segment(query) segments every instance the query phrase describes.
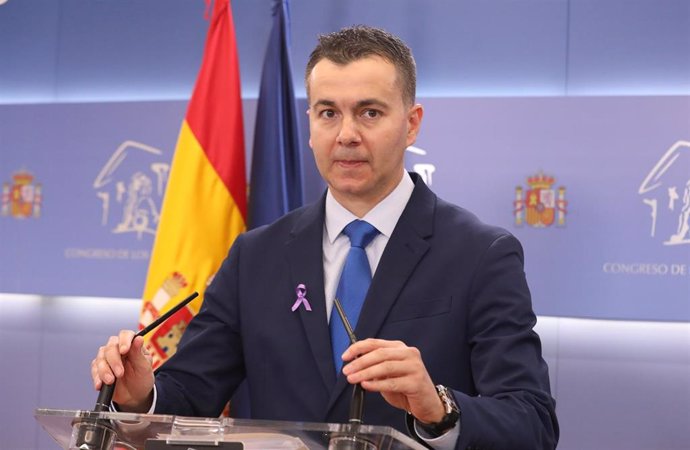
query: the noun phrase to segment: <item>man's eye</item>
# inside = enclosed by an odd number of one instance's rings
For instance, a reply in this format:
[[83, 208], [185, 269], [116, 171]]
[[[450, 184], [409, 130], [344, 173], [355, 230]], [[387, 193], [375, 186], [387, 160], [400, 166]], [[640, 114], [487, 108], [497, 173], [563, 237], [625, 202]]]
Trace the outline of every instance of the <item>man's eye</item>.
[[335, 117], [335, 112], [332, 110], [324, 110], [319, 113], [319, 114], [321, 117], [329, 119]]
[[364, 111], [363, 115], [367, 118], [376, 118], [380, 116], [380, 112], [376, 110], [370, 109], [368, 109]]

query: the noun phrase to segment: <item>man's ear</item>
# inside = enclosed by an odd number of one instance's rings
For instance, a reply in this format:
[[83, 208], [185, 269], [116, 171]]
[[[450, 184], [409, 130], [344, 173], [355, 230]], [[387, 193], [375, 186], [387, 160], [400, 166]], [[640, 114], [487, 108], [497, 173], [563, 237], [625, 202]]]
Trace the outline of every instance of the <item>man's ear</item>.
[[[311, 136], [310, 135], [308, 142], [309, 147], [312, 149], [313, 149]], [[310, 114], [311, 108], [307, 108], [307, 110], [305, 112], [309, 118]]]
[[415, 142], [420, 129], [423, 116], [424, 112], [421, 104], [416, 104], [411, 107], [408, 113], [408, 127], [406, 144], [407, 146], [411, 145]]

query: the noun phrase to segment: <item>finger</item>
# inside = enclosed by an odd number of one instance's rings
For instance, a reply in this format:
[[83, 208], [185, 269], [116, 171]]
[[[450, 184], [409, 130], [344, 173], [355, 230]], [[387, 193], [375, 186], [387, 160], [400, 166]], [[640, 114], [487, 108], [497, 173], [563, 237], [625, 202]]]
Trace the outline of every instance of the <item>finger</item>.
[[129, 353], [129, 358], [138, 358], [139, 356], [143, 356], [144, 348], [143, 350], [144, 344], [144, 337], [138, 336], [131, 341], [131, 345]]
[[119, 349], [121, 355], [124, 355], [128, 353], [135, 335], [135, 332], [131, 330], [121, 330], [118, 337]]
[[344, 361], [350, 361], [361, 355], [365, 354], [380, 348], [386, 348], [405, 347], [404, 343], [400, 341], [394, 341], [370, 338], [354, 343], [343, 353], [342, 357]]
[[418, 351], [410, 347], [388, 347], [378, 348], [364, 354], [346, 364], [343, 369], [343, 372], [347, 375], [360, 371], [372, 366], [388, 361], [400, 361], [408, 359], [412, 360], [416, 359], [418, 355]]
[[117, 336], [112, 336], [109, 340], [107, 345], [103, 349], [103, 360], [99, 362], [99, 367], [100, 373], [106, 375], [102, 380], [108, 384], [112, 383], [107, 375], [113, 375], [116, 377], [122, 376], [124, 372], [124, 368], [122, 360], [122, 355], [119, 350], [121, 342]]
[[99, 348], [96, 358], [91, 364], [95, 364], [96, 373], [100, 381], [103, 383], [109, 384], [113, 382], [115, 378], [111, 368], [106, 359], [105, 355], [108, 344]]
[[91, 363], [91, 367], [90, 369], [93, 383], [96, 390], [100, 390], [101, 386], [102, 386], [102, 382], [98, 374], [97, 361], [95, 358]]
[[391, 378], [416, 377], [415, 372], [419, 370], [419, 366], [408, 361], [400, 361], [386, 360], [376, 364], [365, 368], [347, 375], [348, 383], [355, 384], [367, 381], [387, 379]]
[[347, 377], [349, 382], [356, 383], [367, 380], [392, 377], [411, 376], [422, 381], [428, 374], [417, 348], [406, 348], [402, 349], [382, 349], [376, 350], [346, 365], [343, 371]]
[[421, 407], [429, 408], [429, 402], [438, 403], [439, 399], [431, 379], [416, 372], [402, 376], [364, 380], [360, 383], [363, 389], [368, 391], [379, 392], [384, 396], [397, 395], [404, 397], [407, 403]]
[[115, 380], [115, 376], [111, 368], [105, 359], [101, 358], [96, 361], [98, 375], [102, 383], [108, 384], [112, 384]]
[[401, 377], [396, 377], [381, 379], [374, 379], [363, 381], [361, 383], [362, 388], [369, 392], [392, 393], [398, 393], [406, 396], [416, 391], [419, 382], [413, 381], [411, 377], [403, 376]]
[[144, 345], [144, 340], [142, 336], [137, 336], [132, 342], [129, 352], [127, 356], [127, 363], [131, 365], [134, 370], [144, 369], [150, 367], [152, 359]]
[[152, 366], [153, 364], [153, 356], [147, 347], [143, 347], [142, 350], [142, 352], [148, 363], [148, 364]]

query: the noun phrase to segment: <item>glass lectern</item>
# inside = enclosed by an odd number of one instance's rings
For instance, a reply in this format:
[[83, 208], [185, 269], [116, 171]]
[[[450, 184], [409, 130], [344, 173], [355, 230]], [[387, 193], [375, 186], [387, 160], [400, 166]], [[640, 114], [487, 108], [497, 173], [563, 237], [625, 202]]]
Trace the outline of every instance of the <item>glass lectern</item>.
[[37, 409], [34, 416], [61, 448], [87, 450], [129, 450], [133, 449], [150, 450], [266, 450], [277, 449], [294, 450], [313, 449], [424, 450], [422, 446], [411, 438], [390, 427], [346, 424], [267, 421], [224, 418], [211, 419], [152, 414], [143, 414], [46, 409]]

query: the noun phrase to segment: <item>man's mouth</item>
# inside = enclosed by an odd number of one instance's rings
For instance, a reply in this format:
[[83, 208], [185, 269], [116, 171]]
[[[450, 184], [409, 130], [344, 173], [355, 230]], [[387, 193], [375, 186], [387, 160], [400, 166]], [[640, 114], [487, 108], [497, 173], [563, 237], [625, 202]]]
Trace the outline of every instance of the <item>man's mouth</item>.
[[357, 167], [366, 163], [366, 161], [362, 160], [338, 160], [337, 159], [336, 164], [344, 168], [353, 168]]

